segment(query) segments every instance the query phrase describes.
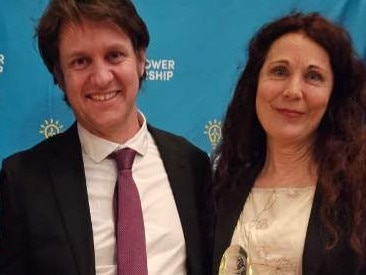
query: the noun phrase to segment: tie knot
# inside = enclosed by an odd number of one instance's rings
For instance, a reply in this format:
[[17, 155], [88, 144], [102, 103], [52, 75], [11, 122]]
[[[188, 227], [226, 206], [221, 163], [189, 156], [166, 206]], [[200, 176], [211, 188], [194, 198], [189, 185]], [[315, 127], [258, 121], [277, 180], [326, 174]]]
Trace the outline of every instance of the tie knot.
[[132, 168], [132, 166], [136, 153], [137, 152], [130, 148], [125, 148], [123, 149], [122, 149], [112, 153], [111, 156], [114, 160], [115, 159], [117, 166], [119, 172], [123, 170], [127, 170]]

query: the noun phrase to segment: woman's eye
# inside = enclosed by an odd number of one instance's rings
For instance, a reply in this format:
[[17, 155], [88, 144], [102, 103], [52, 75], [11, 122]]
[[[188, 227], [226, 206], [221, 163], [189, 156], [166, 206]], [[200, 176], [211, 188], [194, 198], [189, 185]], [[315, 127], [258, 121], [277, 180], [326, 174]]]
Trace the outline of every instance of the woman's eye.
[[314, 71], [310, 71], [311, 72], [308, 72], [306, 77], [309, 81], [316, 82], [320, 82], [324, 80], [322, 79], [324, 79], [320, 73]]
[[284, 66], [277, 66], [273, 68], [270, 71], [272, 75], [279, 77], [286, 76], [288, 73], [287, 68]]

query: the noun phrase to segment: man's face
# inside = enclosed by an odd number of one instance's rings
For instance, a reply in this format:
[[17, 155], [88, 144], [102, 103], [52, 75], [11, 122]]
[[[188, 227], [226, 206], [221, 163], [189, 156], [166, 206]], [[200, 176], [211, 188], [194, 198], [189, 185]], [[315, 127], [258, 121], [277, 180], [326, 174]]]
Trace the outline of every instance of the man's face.
[[137, 132], [139, 128], [136, 105], [136, 99], [139, 88], [139, 79], [143, 75], [145, 63], [145, 50], [136, 52], [129, 37], [117, 26], [110, 22], [102, 22], [83, 19], [80, 24], [65, 24], [61, 30], [59, 45], [59, 56], [62, 78], [59, 83], [64, 91], [78, 122], [90, 132], [105, 139], [117, 142], [123, 142]]

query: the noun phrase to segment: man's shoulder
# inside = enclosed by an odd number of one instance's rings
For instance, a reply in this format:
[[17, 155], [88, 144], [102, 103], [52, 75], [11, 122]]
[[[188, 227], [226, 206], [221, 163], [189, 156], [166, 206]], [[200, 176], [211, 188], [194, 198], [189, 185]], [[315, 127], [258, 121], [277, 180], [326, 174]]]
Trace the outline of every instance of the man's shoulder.
[[207, 154], [206, 153], [187, 139], [184, 137], [165, 130], [149, 125], [148, 124], [148, 129], [158, 146], [169, 146], [182, 150], [194, 151]]
[[[57, 148], [61, 148], [67, 145], [70, 142], [67, 140], [73, 140], [77, 137], [77, 133], [72, 125], [66, 132], [61, 133], [48, 138], [39, 142], [31, 147], [17, 152], [7, 157], [3, 160], [3, 164], [4, 163], [22, 160], [30, 162], [36, 159], [40, 159], [44, 157], [49, 154]], [[63, 148], [66, 149], [68, 148]]]

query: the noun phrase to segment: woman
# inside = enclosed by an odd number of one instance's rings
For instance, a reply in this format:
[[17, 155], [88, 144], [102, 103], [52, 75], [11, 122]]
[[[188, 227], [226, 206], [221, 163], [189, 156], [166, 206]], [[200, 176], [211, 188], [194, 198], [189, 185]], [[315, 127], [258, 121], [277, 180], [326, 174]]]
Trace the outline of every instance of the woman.
[[340, 274], [344, 275], [365, 274], [366, 242], [366, 143], [365, 135], [366, 89], [366, 72], [361, 60], [354, 53], [349, 36], [345, 30], [315, 13], [309, 14], [296, 13], [286, 16], [262, 27], [250, 43], [247, 65], [241, 75], [231, 102], [228, 108], [223, 128], [223, 140], [216, 153], [217, 157], [215, 177], [216, 203], [216, 221], [214, 255], [214, 274], [218, 273], [220, 260], [227, 247], [242, 247], [247, 255], [247, 274], [263, 275], [274, 274], [296, 274], [313, 275]]

